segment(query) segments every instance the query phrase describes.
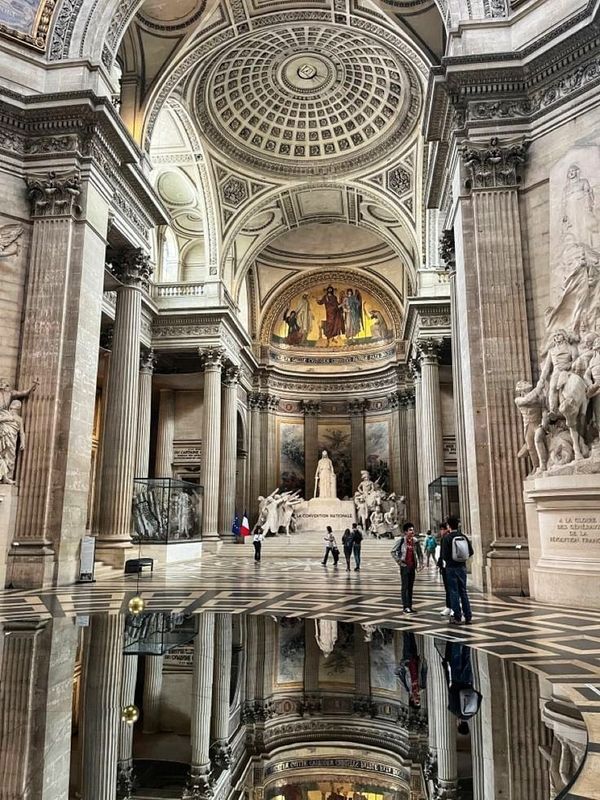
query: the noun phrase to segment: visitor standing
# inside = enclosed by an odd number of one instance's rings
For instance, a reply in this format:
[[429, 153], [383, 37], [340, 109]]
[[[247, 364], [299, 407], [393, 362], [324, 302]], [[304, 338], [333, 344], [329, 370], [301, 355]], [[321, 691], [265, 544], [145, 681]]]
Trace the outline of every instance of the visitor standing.
[[413, 602], [413, 590], [415, 577], [417, 569], [421, 569], [423, 565], [423, 553], [419, 542], [415, 536], [414, 523], [408, 522], [403, 525], [403, 534], [392, 550], [392, 555], [400, 567], [401, 581], [402, 602], [404, 613], [414, 613], [412, 606]]
[[353, 552], [355, 563], [355, 571], [360, 571], [361, 561], [361, 549], [363, 538], [363, 530], [354, 522], [352, 526], [353, 548]]
[[428, 530], [426, 536], [424, 547], [426, 556], [426, 565], [428, 568], [432, 559], [435, 565], [435, 552], [437, 545], [437, 541], [431, 530]]
[[474, 682], [470, 648], [460, 642], [446, 642], [445, 653], [442, 662], [445, 677], [448, 689], [448, 711], [457, 718], [457, 732], [462, 735], [469, 735], [468, 721], [479, 711], [482, 700], [482, 694], [474, 688]]
[[450, 616], [452, 613], [450, 601], [450, 597], [446, 573], [446, 571], [441, 554], [441, 546], [445, 536], [451, 532], [447, 522], [442, 522], [439, 529], [440, 533], [440, 551], [437, 564], [443, 583], [445, 594], [445, 606], [440, 612], [442, 616]]
[[450, 598], [450, 605], [452, 613], [449, 617], [449, 622], [456, 625], [461, 624], [463, 616], [465, 624], [471, 624], [472, 614], [467, 588], [467, 576], [466, 563], [469, 557], [473, 555], [473, 549], [470, 541], [459, 529], [459, 519], [450, 515], [447, 520], [450, 532], [443, 537], [441, 548], [441, 557], [446, 573]]
[[353, 537], [352, 533], [350, 529], [346, 529], [342, 537], [342, 543], [344, 552], [344, 556], [346, 561], [347, 567], [347, 571], [350, 571], [350, 562], [353, 550]]
[[334, 566], [337, 566], [339, 557], [339, 551], [336, 540], [333, 534], [331, 526], [327, 526], [326, 530], [327, 532], [324, 538], [325, 546], [325, 551], [322, 565], [326, 565], [328, 560], [329, 554], [331, 554], [333, 558]]
[[254, 557], [255, 562], [261, 562], [261, 555], [262, 543], [264, 539], [263, 529], [261, 527], [257, 527], [253, 535]]

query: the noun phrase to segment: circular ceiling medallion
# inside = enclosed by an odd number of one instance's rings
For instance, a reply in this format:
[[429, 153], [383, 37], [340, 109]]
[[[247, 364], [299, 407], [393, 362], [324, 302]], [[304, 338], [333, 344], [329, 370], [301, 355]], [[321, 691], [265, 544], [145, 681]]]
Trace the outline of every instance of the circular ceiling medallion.
[[197, 117], [208, 139], [222, 151], [261, 171], [298, 174], [325, 174], [356, 169], [380, 159], [410, 131], [416, 123], [421, 103], [420, 84], [411, 65], [389, 45], [359, 31], [341, 27], [294, 23], [285, 27], [253, 32], [232, 47], [230, 42], [201, 77], [195, 97]]
[[184, 206], [193, 204], [196, 200], [196, 196], [194, 188], [189, 179], [180, 172], [170, 170], [162, 173], [158, 179], [157, 184], [158, 193], [163, 201], [169, 206]]

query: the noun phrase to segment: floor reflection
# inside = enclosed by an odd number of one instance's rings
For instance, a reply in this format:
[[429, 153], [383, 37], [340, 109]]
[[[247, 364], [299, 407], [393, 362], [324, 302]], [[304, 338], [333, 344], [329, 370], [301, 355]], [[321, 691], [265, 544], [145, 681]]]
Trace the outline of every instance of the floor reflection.
[[5, 625], [1, 641], [0, 736], [0, 798], [115, 800], [119, 798], [243, 798], [247, 800], [419, 800], [427, 798], [537, 800], [556, 797], [574, 780], [586, 752], [586, 729], [581, 716], [561, 686], [507, 661], [469, 648], [465, 644], [367, 624], [205, 612], [191, 617], [178, 613], [113, 614]]

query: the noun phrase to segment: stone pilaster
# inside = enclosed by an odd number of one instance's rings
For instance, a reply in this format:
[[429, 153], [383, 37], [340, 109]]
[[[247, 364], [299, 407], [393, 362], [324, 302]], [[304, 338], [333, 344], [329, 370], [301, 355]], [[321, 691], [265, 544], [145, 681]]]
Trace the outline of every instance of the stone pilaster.
[[[222, 430], [220, 464], [219, 524], [219, 532], [222, 537], [229, 539], [236, 510], [235, 506], [236, 498], [236, 459], [237, 437], [237, 394], [239, 378], [239, 366], [228, 365], [223, 371], [222, 418]], [[239, 512], [244, 513], [242, 508]]]
[[221, 376], [224, 354], [223, 350], [218, 348], [209, 348], [200, 352], [204, 369], [203, 428], [202, 459], [202, 483], [204, 487], [204, 504], [203, 537], [205, 541], [215, 541], [219, 540], [218, 529], [218, 508], [220, 465], [221, 435]]
[[425, 640], [428, 667], [427, 696], [427, 704], [430, 726], [430, 742], [431, 754], [436, 764], [436, 790], [435, 797], [441, 800], [454, 800], [457, 796], [457, 759], [456, 718], [447, 710], [448, 702], [448, 691], [440, 655], [437, 651], [433, 637]]
[[408, 486], [407, 475], [406, 430], [404, 415], [404, 411], [399, 393], [394, 391], [387, 398], [390, 415], [391, 457], [391, 490], [399, 496], [406, 495]]
[[[86, 191], [78, 172], [32, 176], [27, 179], [27, 191], [31, 202], [32, 230], [20, 353], [19, 386], [30, 386], [35, 378], [40, 380], [36, 393], [24, 404], [24, 426], [27, 433], [27, 443], [17, 476], [19, 494], [14, 541], [18, 543], [13, 553], [12, 581], [15, 586], [43, 586], [55, 580], [65, 585], [76, 578], [79, 544], [86, 527], [90, 471], [89, 466], [97, 371], [97, 359], [100, 324], [108, 207], [97, 191]], [[92, 195], [95, 203], [93, 227], [86, 219], [87, 204]]]
[[159, 733], [160, 728], [160, 715], [163, 675], [163, 670], [164, 660], [163, 656], [146, 656], [145, 661], [145, 674], [143, 700], [143, 732], [147, 734]]
[[352, 477], [352, 488], [354, 492], [359, 484], [361, 479], [360, 474], [362, 470], [366, 469], [365, 415], [367, 404], [365, 400], [354, 399], [348, 402], [348, 412], [350, 417], [351, 433]]
[[420, 365], [413, 364], [415, 408], [415, 433], [417, 464], [419, 500], [419, 523], [420, 529], [425, 529], [429, 518], [428, 505], [428, 494], [423, 471], [423, 435], [422, 412], [422, 382], [420, 370]]
[[483, 584], [485, 578], [489, 589], [511, 591], [520, 587], [517, 543], [526, 546], [526, 526], [522, 490], [523, 470], [517, 458], [521, 443], [522, 422], [514, 402], [514, 389], [518, 380], [531, 380], [530, 355], [519, 204], [518, 174], [526, 159], [526, 146], [521, 142], [492, 140], [488, 143], [467, 143], [460, 149], [468, 188], [461, 198], [454, 225], [456, 253], [456, 316], [458, 320], [464, 397], [464, 424], [469, 445], [467, 456], [467, 471], [472, 513], [471, 529], [476, 550], [487, 556], [486, 576], [481, 559], [474, 559], [473, 570], [476, 583]]
[[153, 350], [144, 350], [141, 355], [140, 360], [138, 403], [138, 417], [136, 447], [135, 477], [148, 478], [151, 425], [152, 378], [156, 361]]
[[193, 674], [191, 708], [191, 732], [190, 736], [191, 752], [191, 763], [187, 784], [182, 796], [184, 800], [208, 800], [212, 795], [210, 780], [210, 745], [211, 713], [213, 689], [215, 634], [215, 617], [210, 611], [197, 616], [197, 633], [194, 646]]
[[320, 403], [315, 401], [302, 401], [302, 409], [304, 412], [304, 449], [305, 471], [305, 490], [304, 494], [307, 499], [313, 497], [314, 491], [315, 475], [319, 457], [318, 448], [318, 419], [320, 411]]
[[249, 481], [248, 485], [250, 509], [248, 509], [251, 525], [256, 521], [258, 505], [256, 500], [261, 493], [261, 457], [262, 453], [261, 442], [261, 394], [255, 393], [249, 397], [250, 415], [250, 462]]
[[175, 415], [175, 393], [172, 389], [162, 388], [160, 391], [157, 442], [154, 473], [156, 478], [172, 478], [173, 474], [172, 470], [174, 457]]
[[416, 426], [415, 391], [412, 387], [403, 391], [402, 396], [402, 401], [406, 431], [406, 439], [408, 490], [406, 495], [408, 520], [413, 522], [419, 530], [421, 526], [420, 517], [420, 498], [419, 475]]
[[110, 367], [110, 387], [107, 400], [107, 413], [104, 429], [99, 531], [97, 548], [103, 559], [120, 567], [125, 559], [125, 551], [130, 545], [131, 523], [131, 507], [136, 454], [138, 396], [139, 346], [142, 293], [151, 274], [148, 256], [140, 250], [127, 250], [109, 254], [113, 269], [122, 282], [117, 292], [113, 345]]
[[279, 477], [277, 473], [278, 459], [276, 456], [277, 438], [277, 414], [280, 398], [274, 395], [267, 395], [266, 437], [267, 452], [265, 454], [267, 487], [266, 495], [272, 492], [278, 485], [279, 481]]
[[420, 520], [422, 525], [432, 529], [434, 523], [430, 516], [429, 507], [429, 484], [441, 476], [444, 470], [443, 453], [443, 438], [441, 414], [441, 403], [439, 379], [439, 360], [441, 352], [441, 341], [433, 339], [424, 339], [417, 342], [421, 371], [420, 403], [421, 444], [422, 480], [421, 488], [422, 494], [422, 510], [426, 508], [427, 512], [425, 517]]
[[231, 615], [218, 613], [215, 617], [213, 694], [212, 704], [210, 760], [216, 768], [221, 770], [228, 769], [231, 763], [231, 752], [229, 744], [229, 718], [232, 651], [232, 628]]
[[[121, 724], [118, 752], [117, 775], [117, 800], [129, 800], [134, 789], [133, 774], [133, 725]], [[134, 704], [138, 664], [138, 655], [123, 656], [123, 668], [121, 690], [121, 709]]]
[[82, 798], [102, 798], [106, 800], [116, 800], [118, 751], [119, 746], [121, 719], [121, 681], [123, 665], [123, 617], [119, 615], [97, 615], [92, 618], [88, 641], [88, 650], [85, 665], [85, 683], [82, 780]]

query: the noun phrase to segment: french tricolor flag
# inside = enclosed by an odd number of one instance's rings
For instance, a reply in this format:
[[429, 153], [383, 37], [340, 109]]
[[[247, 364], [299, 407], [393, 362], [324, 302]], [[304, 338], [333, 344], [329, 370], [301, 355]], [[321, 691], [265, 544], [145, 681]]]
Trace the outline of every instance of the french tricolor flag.
[[240, 533], [243, 537], [250, 535], [250, 529], [248, 517], [246, 512], [244, 512], [240, 529]]

